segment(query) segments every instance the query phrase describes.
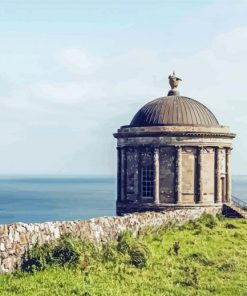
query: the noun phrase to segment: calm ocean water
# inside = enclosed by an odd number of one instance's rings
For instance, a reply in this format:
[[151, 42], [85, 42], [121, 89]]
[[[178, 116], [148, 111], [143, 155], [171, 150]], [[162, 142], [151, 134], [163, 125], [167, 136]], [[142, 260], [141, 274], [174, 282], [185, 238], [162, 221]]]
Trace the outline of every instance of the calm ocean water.
[[99, 216], [115, 215], [116, 183], [116, 179], [110, 178], [52, 177], [0, 177], [0, 224], [6, 223], [23, 222], [39, 222], [63, 220], [87, 219]]
[[[0, 177], [0, 224], [19, 222], [38, 222], [62, 220], [86, 219], [99, 216], [110, 216], [115, 214], [116, 184], [115, 178], [103, 178], [59, 177]], [[233, 176], [233, 194], [242, 199], [247, 201], [247, 176]]]

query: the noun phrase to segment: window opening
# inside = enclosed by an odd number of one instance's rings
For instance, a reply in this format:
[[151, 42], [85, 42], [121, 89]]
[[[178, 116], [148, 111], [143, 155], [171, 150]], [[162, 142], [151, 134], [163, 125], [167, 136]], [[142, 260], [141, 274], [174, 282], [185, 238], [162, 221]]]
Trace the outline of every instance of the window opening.
[[146, 165], [148, 166], [144, 166], [142, 170], [142, 197], [145, 199], [153, 199], [154, 183], [154, 170], [153, 165]]

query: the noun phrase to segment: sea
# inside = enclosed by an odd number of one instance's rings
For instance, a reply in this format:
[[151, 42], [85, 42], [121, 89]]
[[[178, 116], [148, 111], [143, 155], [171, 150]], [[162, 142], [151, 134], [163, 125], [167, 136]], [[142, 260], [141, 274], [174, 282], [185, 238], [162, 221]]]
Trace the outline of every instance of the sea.
[[[111, 216], [115, 215], [115, 204], [117, 188], [116, 182], [116, 178], [112, 177], [92, 177], [70, 176], [0, 176], [0, 224], [7, 224], [19, 222], [30, 223], [34, 223], [52, 221], [87, 219], [103, 216]], [[233, 176], [232, 191], [233, 195], [247, 202], [247, 176]]]

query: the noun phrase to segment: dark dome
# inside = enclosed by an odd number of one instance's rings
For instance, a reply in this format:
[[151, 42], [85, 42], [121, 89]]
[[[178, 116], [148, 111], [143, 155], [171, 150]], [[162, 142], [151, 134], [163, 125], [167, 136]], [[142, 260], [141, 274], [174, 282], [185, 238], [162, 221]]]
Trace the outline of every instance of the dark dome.
[[214, 115], [209, 109], [199, 102], [193, 99], [187, 97], [181, 96], [168, 96], [153, 100], [145, 105], [139, 110], [131, 121], [130, 126], [138, 127], [145, 126], [173, 125], [196, 125], [211, 126], [215, 126], [219, 125], [218, 121]]

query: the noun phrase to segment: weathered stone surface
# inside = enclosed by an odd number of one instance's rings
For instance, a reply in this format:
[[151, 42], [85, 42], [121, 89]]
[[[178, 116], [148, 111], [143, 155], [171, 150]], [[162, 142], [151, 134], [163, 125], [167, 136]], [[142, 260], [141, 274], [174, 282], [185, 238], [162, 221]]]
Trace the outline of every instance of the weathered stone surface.
[[[187, 126], [181, 127], [155, 127], [150, 126], [146, 127], [132, 128], [122, 127], [116, 136], [118, 140], [118, 194], [116, 206], [118, 215], [135, 212], [140, 208], [148, 210], [154, 210], [155, 206], [159, 210], [166, 205], [179, 204], [188, 204], [197, 206], [197, 204], [205, 204], [212, 205], [216, 204], [229, 203], [231, 198], [231, 182], [230, 157], [225, 155], [230, 155], [232, 138], [234, 137], [227, 128], [221, 126], [217, 128], [199, 127], [197, 134], [189, 134], [191, 129]], [[154, 161], [155, 155], [160, 155], [155, 165]], [[176, 135], [172, 133], [177, 130], [183, 134]], [[158, 130], [164, 130], [164, 134], [159, 134]], [[155, 203], [148, 209], [147, 204]], [[124, 202], [126, 205], [124, 211], [122, 205]], [[147, 193], [146, 188], [151, 188]], [[160, 169], [155, 170], [156, 166]], [[141, 134], [144, 132], [149, 134]]]
[[[134, 234], [138, 234], [141, 229], [148, 226], [152, 227], [169, 224], [178, 224], [180, 225], [189, 221], [200, 217], [204, 211], [214, 215], [221, 212], [221, 207], [198, 207], [196, 208], [171, 209], [165, 212], [150, 212], [130, 214], [122, 217], [104, 217], [96, 218], [84, 221], [82, 220], [72, 221], [50, 222], [37, 224], [28, 224], [20, 223], [8, 225], [0, 225], [0, 229], [3, 230], [0, 235], [0, 273], [10, 272], [21, 265], [22, 259], [26, 251], [37, 243], [41, 244], [55, 241], [65, 234], [71, 234], [72, 236], [92, 241], [96, 244], [101, 244], [117, 238], [120, 233], [128, 229], [130, 229]], [[7, 231], [8, 236], [5, 235]]]

